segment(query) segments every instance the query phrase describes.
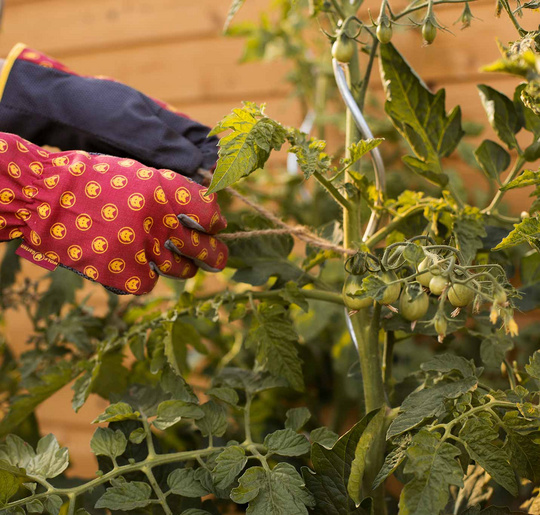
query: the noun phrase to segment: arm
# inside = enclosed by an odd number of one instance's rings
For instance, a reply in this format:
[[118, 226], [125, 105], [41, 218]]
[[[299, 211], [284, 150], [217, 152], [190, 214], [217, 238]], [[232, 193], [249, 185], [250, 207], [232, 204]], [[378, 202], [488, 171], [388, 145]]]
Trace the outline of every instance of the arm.
[[6, 60], [0, 76], [0, 131], [15, 133], [40, 145], [50, 145], [66, 150], [82, 149], [87, 151], [134, 159], [157, 168], [171, 169], [186, 176], [194, 176], [199, 168], [212, 169], [217, 159], [217, 137], [207, 138], [210, 129], [177, 112], [162, 102], [153, 99], [130, 87], [110, 79], [79, 76], [59, 62], [22, 44], [18, 44], [12, 50]]

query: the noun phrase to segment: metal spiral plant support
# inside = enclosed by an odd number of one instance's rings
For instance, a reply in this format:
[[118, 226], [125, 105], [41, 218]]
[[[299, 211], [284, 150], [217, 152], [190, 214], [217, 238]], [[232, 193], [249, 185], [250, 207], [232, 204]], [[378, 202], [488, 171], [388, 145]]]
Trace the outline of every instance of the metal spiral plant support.
[[[334, 57], [333, 62], [333, 70], [337, 85], [344, 102], [351, 113], [357, 127], [364, 139], [371, 139], [374, 137], [365, 119], [348, 86], [345, 74], [339, 62]], [[374, 148], [370, 152], [375, 172], [375, 183], [379, 196], [377, 200], [377, 205], [380, 205], [382, 200], [382, 193], [384, 193], [386, 186], [386, 182], [385, 169], [381, 154], [378, 148]], [[363, 236], [364, 241], [375, 233], [379, 219], [378, 213], [373, 210]]]

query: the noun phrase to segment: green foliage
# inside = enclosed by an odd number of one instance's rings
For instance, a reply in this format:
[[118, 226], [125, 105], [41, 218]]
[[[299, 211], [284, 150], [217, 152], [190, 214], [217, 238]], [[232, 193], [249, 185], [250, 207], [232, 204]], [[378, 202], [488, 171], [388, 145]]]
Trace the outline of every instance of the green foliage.
[[247, 101], [242, 109], [234, 109], [232, 113], [219, 122], [210, 134], [218, 134], [224, 131], [231, 130], [230, 134], [222, 137], [220, 141], [219, 161], [212, 178], [212, 182], [208, 190], [208, 194], [221, 190], [258, 169], [263, 167], [272, 150], [279, 150], [285, 141], [286, 137], [286, 131], [281, 125], [264, 115], [264, 106], [260, 107]]
[[[540, 356], [536, 325], [519, 337], [513, 309], [540, 306], [539, 198], [517, 222], [500, 205], [506, 190], [534, 186], [533, 197], [540, 197], [539, 172], [522, 168], [540, 157], [538, 34], [520, 29], [517, 12], [534, 7], [533, 1], [508, 11], [520, 35], [489, 70], [515, 74], [523, 80], [511, 98], [484, 84], [478, 88], [495, 136], [474, 147], [468, 137], [480, 135], [480, 128], [462, 123], [460, 106], [446, 112], [444, 89], [433, 94], [392, 43], [373, 44], [374, 23], [357, 0], [277, 0], [258, 22], [231, 23], [243, 1], [233, 1], [224, 26], [227, 34], [247, 38], [243, 60], [283, 59], [290, 61], [288, 79], [307, 119], [302, 129], [287, 127], [267, 116], [264, 105], [247, 102], [218, 122], [212, 134], [222, 133], [219, 161], [208, 192], [217, 192], [232, 233], [262, 231], [229, 239], [228, 269], [208, 282], [202, 272], [180, 287], [159, 290], [163, 296], [120, 299], [110, 295], [96, 313], [80, 298], [81, 278], [63, 269], [36, 281], [18, 281], [19, 262], [12, 242], [0, 266], [0, 302], [3, 308], [24, 308], [33, 331], [22, 355], [11, 351], [9, 342], [0, 341], [0, 385], [6, 414], [0, 423], [0, 509], [7, 515], [38, 513], [87, 515], [94, 512], [202, 515], [243, 512], [253, 515], [429, 515], [448, 513], [497, 515], [515, 513], [492, 503], [520, 504], [540, 479]], [[94, 422], [100, 424], [89, 443], [99, 470], [89, 481], [64, 476], [69, 464], [68, 453], [51, 434], [40, 438], [35, 409], [72, 381], [75, 411], [94, 395], [110, 403]], [[377, 138], [361, 139], [343, 111], [331, 72], [329, 49], [334, 40], [344, 34], [358, 49], [347, 67], [352, 93], [361, 109], [370, 104], [368, 123]], [[384, 4], [375, 23], [391, 27], [417, 14], [444, 32], [434, 17], [438, 2], [400, 6]], [[469, 183], [462, 186], [452, 168], [457, 161], [485, 174], [495, 192], [489, 205], [472, 205]], [[223, 190], [255, 172], [241, 192], [291, 226], [290, 232], [259, 209], [256, 216]], [[388, 301], [389, 290], [411, 292], [412, 301], [427, 299], [427, 312], [412, 322], [401, 314], [399, 299]], [[285, 145], [296, 158], [299, 175], [266, 169], [271, 154]], [[387, 190], [378, 190], [368, 154], [384, 142], [379, 148], [387, 170]], [[378, 59], [386, 95], [386, 120], [369, 94]], [[384, 482], [394, 474], [404, 485], [400, 499], [391, 499]], [[469, 305], [459, 305], [451, 293], [460, 286], [473, 292]], [[421, 191], [409, 169], [440, 187]], [[344, 307], [350, 300], [367, 299], [366, 307], [346, 313]], [[428, 273], [449, 283], [439, 291], [425, 279]], [[345, 278], [356, 277], [355, 291], [342, 293]], [[330, 37], [317, 44], [314, 28], [322, 27]], [[470, 26], [472, 9], [467, 3], [460, 20]], [[524, 255], [518, 244], [529, 243], [533, 250]], [[374, 230], [359, 226], [372, 216]], [[537, 492], [522, 507], [531, 511]], [[523, 135], [522, 130], [533, 139], [521, 148]], [[345, 267], [342, 257], [357, 253]], [[423, 281], [419, 265], [427, 258]], [[402, 155], [405, 142], [412, 155]], [[336, 137], [345, 126], [345, 140]]]
[[445, 179], [439, 177], [443, 172], [440, 158], [445, 157], [454, 151], [464, 133], [461, 127], [461, 111], [459, 107], [454, 108], [448, 116], [445, 111], [445, 92], [441, 89], [436, 95], [432, 94], [392, 44], [381, 45], [381, 73], [387, 97], [385, 109], [396, 128], [409, 144], [415, 155], [404, 158], [404, 162], [415, 172], [438, 184], [444, 184]]

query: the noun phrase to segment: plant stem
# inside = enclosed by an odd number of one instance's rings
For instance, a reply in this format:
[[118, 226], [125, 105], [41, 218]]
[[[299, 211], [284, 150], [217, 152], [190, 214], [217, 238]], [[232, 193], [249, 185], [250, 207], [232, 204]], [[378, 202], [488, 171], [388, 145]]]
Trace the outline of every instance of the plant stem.
[[147, 477], [158, 498], [159, 502], [161, 505], [166, 515], [174, 515], [167, 503], [166, 497], [164, 494], [155, 477], [150, 466], [146, 466], [141, 470]]
[[[526, 162], [525, 158], [520, 155], [516, 160], [515, 164], [513, 168], [506, 178], [504, 182], [502, 187], [506, 186], [518, 176], [522, 168]], [[501, 189], [499, 189], [495, 195], [491, 202], [487, 207], [482, 210], [482, 213], [490, 215], [489, 214], [496, 209], [502, 198], [506, 192]]]
[[507, 0], [499, 0], [499, 2], [503, 7], [507, 13], [514, 26], [518, 32], [520, 36], [523, 36], [529, 32], [524, 29], [523, 29], [512, 11], [512, 10]]
[[363, 79], [362, 84], [358, 98], [358, 105], [361, 111], [363, 110], [368, 87], [370, 78], [374, 63], [377, 52], [379, 42], [377, 38], [373, 36], [373, 39], [368, 62], [365, 73]]
[[386, 226], [382, 228], [365, 241], [365, 243], [369, 248], [373, 248], [375, 245], [381, 241], [389, 234], [401, 224], [405, 219], [418, 213], [423, 211], [425, 207], [423, 204], [413, 206], [407, 210], [397, 216], [390, 221]]
[[331, 2], [336, 12], [343, 21], [346, 17], [344, 12], [339, 4], [337, 0], [331, 0]]
[[385, 339], [383, 357], [383, 374], [384, 382], [387, 388], [393, 385], [390, 384], [392, 377], [393, 353], [394, 346], [396, 340], [394, 331], [387, 331], [385, 335]]
[[392, 20], [397, 20], [410, 14], [413, 12], [424, 9], [428, 7], [430, 3], [433, 5], [448, 4], [457, 4], [478, 1], [476, 0], [435, 0], [431, 2], [425, 2], [406, 9], [400, 13], [392, 16]]
[[253, 443], [251, 431], [251, 423], [250, 414], [252, 398], [251, 395], [247, 395], [246, 401], [244, 409], [244, 416], [245, 438], [245, 442], [248, 446]]
[[[358, 312], [351, 317], [352, 324], [358, 340], [359, 348], [359, 358], [364, 389], [365, 411], [369, 412], [375, 409], [379, 408], [385, 404], [384, 388], [381, 363], [379, 352], [378, 330], [379, 324], [381, 305], [375, 302], [374, 312], [371, 317], [365, 309]], [[370, 318], [372, 322], [370, 325]]]
[[345, 209], [349, 209], [350, 205], [349, 201], [337, 190], [338, 189], [319, 172], [314, 172], [313, 176], [328, 192], [331, 196], [339, 205]]
[[151, 429], [147, 420], [146, 417], [143, 417], [142, 420], [144, 427], [144, 428], [146, 435], [146, 441], [148, 449], [148, 457], [153, 459], [156, 455], [155, 449], [153, 441], [153, 437]]

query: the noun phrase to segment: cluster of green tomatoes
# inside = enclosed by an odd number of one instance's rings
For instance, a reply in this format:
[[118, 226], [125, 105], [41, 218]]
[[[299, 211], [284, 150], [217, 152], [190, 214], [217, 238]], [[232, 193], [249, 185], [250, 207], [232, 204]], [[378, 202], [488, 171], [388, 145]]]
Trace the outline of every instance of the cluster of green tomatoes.
[[[500, 318], [507, 333], [517, 336], [518, 328], [513, 316], [513, 309], [508, 299], [508, 292], [512, 291], [503, 268], [496, 264], [476, 265], [465, 265], [460, 250], [446, 245], [420, 245], [416, 242], [419, 238], [393, 244], [386, 248], [381, 258], [368, 253], [361, 252], [349, 259], [345, 267], [348, 273], [342, 291], [344, 303], [353, 312], [369, 308], [376, 302], [387, 307], [411, 323], [413, 328], [419, 320], [433, 325], [441, 341], [447, 335], [449, 317], [456, 317], [461, 310], [471, 305], [476, 313], [486, 304], [490, 306], [490, 319], [493, 324]], [[438, 302], [437, 310], [432, 320], [424, 320], [430, 306], [430, 298]], [[451, 314], [447, 315], [448, 305], [452, 306]]]

